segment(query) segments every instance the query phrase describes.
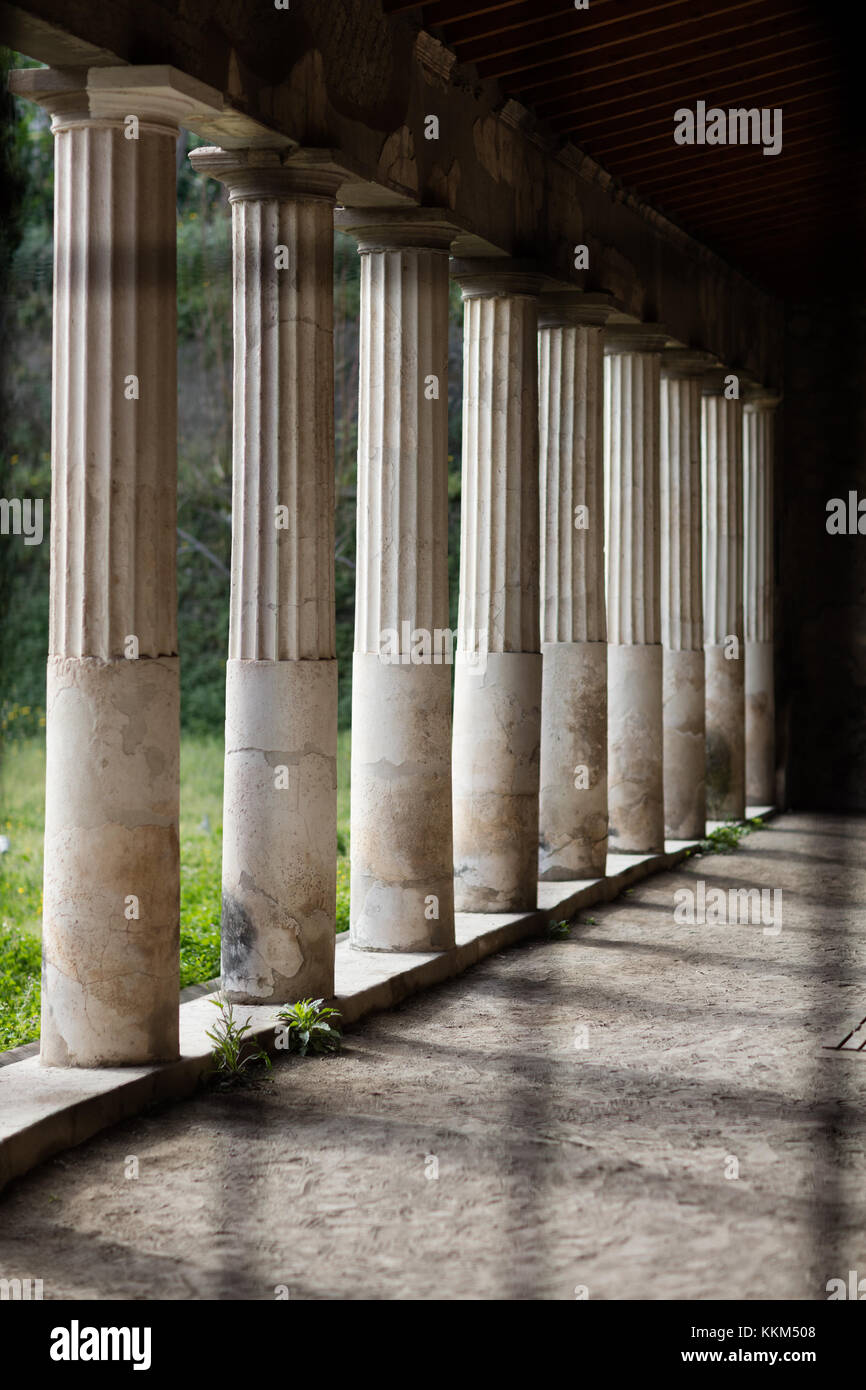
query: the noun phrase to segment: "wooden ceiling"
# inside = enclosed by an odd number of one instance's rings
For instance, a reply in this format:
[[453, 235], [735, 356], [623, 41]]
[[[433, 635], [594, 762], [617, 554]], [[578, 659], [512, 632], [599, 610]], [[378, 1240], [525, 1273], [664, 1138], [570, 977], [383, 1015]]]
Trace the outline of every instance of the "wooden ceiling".
[[[383, 0], [387, 13], [413, 15], [484, 79], [495, 79], [505, 93], [531, 109], [549, 129], [583, 149], [624, 184], [774, 292], [799, 296], [807, 283], [817, 289], [839, 275], [839, 256], [850, 254], [857, 240], [851, 229], [862, 162], [862, 133], [853, 98], [857, 7], [838, 6], [831, 0], [589, 0], [588, 9], [577, 10], [572, 0], [429, 0], [425, 3]], [[716, 108], [782, 108], [782, 151], [773, 157], [754, 145], [677, 145], [674, 141], [674, 111], [701, 102]]]

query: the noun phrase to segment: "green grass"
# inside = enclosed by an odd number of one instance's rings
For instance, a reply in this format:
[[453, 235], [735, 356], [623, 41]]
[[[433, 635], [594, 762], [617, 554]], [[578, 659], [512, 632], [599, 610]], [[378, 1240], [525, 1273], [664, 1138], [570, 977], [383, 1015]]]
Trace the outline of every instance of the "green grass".
[[[32, 736], [5, 743], [1, 791], [0, 833], [9, 840], [9, 851], [0, 855], [0, 1051], [37, 1039], [39, 1034], [40, 939], [41, 934], [45, 759], [44, 736]], [[180, 819], [181, 880], [180, 987], [217, 977], [220, 966], [220, 941], [223, 742], [218, 736], [183, 736], [181, 744], [181, 796]], [[338, 799], [337, 932], [346, 931], [349, 925], [349, 868], [348, 864], [350, 733], [340, 732], [338, 750]]]

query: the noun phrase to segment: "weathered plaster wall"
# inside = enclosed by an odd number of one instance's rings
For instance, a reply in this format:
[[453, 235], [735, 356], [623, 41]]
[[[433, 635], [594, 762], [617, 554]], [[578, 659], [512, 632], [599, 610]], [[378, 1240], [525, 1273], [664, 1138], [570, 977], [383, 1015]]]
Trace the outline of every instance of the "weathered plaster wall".
[[[495, 84], [477, 82], [472, 69], [453, 68], [451, 55], [429, 38], [419, 41], [407, 20], [384, 18], [378, 0], [292, 0], [288, 11], [231, 0], [120, 0], [96, 7], [91, 0], [30, 0], [0, 5], [0, 38], [20, 51], [49, 64], [169, 63], [220, 90], [233, 108], [272, 130], [303, 144], [334, 149], [347, 173], [346, 201], [376, 200], [384, 187], [391, 198], [448, 207], [469, 235], [461, 252], [494, 248], [515, 255], [531, 255], [563, 280], [613, 293], [627, 313], [664, 323], [679, 342], [711, 350], [730, 366], [745, 368], [767, 385], [778, 384], [779, 322], [776, 303], [658, 215], [618, 189], [606, 174], [574, 148], [535, 132], [524, 108], [504, 100]], [[210, 138], [248, 142], [249, 136], [210, 124], [200, 132]], [[582, 242], [590, 247], [590, 270], [573, 272], [573, 247]], [[439, 140], [424, 139], [424, 118], [433, 113], [440, 119]]]

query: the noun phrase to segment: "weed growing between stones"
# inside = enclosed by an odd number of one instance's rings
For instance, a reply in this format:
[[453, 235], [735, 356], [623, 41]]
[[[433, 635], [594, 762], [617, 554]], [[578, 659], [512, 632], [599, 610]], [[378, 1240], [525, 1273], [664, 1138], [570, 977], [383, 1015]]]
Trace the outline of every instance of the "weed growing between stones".
[[701, 842], [698, 850], [691, 852], [697, 854], [734, 852], [738, 847], [741, 839], [752, 831], [761, 827], [763, 823], [759, 816], [746, 821], [731, 821], [717, 827]]
[[220, 1087], [226, 1087], [246, 1078], [246, 1070], [252, 1063], [263, 1063], [267, 1069], [271, 1068], [271, 1060], [265, 1051], [254, 1041], [246, 1036], [251, 1028], [249, 1017], [243, 1025], [235, 1019], [231, 1002], [220, 996], [209, 1001], [219, 1010], [220, 1016], [211, 1030], [206, 1031], [213, 1044], [212, 1055]]
[[277, 1031], [277, 1047], [304, 1056], [308, 1053], [326, 1053], [339, 1051], [342, 1039], [339, 1029], [326, 1021], [330, 1018], [339, 1018], [339, 1010], [324, 1006], [324, 999], [306, 999], [283, 1007], [277, 1016], [281, 1026]]
[[567, 921], [561, 921], [556, 923], [551, 922], [548, 925], [547, 933], [549, 938], [555, 940], [569, 940], [573, 925], [574, 924]]

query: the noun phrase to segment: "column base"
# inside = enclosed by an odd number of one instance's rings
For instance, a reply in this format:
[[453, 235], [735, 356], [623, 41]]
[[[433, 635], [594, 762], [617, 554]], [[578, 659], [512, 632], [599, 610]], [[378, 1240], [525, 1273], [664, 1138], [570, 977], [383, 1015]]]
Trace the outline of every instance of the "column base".
[[377, 654], [354, 656], [352, 700], [351, 942], [358, 950], [427, 952], [450, 949], [455, 945], [451, 795], [451, 665], [403, 665], [383, 663]]
[[605, 874], [608, 832], [607, 751], [607, 643], [601, 642], [543, 644], [539, 820], [539, 880], [561, 881], [601, 877]]
[[156, 1064], [178, 1058], [179, 954], [179, 666], [177, 658], [102, 661], [94, 658], [51, 657], [47, 669], [46, 788], [41, 1059], [46, 1066], [85, 1067]]
[[674, 650], [665, 648], [663, 654], [663, 707], [664, 741], [663, 774], [666, 836], [676, 839], [702, 839], [706, 832], [705, 662], [703, 650]]
[[747, 805], [772, 805], [776, 802], [775, 766], [774, 643], [770, 642], [747, 642], [745, 647], [746, 795]]
[[745, 816], [745, 713], [744, 661], [742, 651], [738, 658], [726, 658], [724, 644], [705, 645], [706, 671], [706, 752], [707, 814], [709, 818], [718, 820], [741, 819]]
[[540, 724], [542, 661], [540, 653], [489, 653], [483, 673], [458, 663], [455, 684], [453, 758], [453, 780], [455, 907], [457, 911], [505, 912], [535, 909], [537, 902]]
[[608, 649], [608, 740], [610, 847], [619, 852], [659, 853], [664, 851], [663, 765], [663, 668], [662, 647], [658, 644], [610, 645]]
[[222, 953], [223, 988], [230, 1001], [279, 1004], [333, 994], [336, 896], [336, 802], [337, 662], [332, 660], [280, 661], [230, 660], [227, 664], [223, 863]]

